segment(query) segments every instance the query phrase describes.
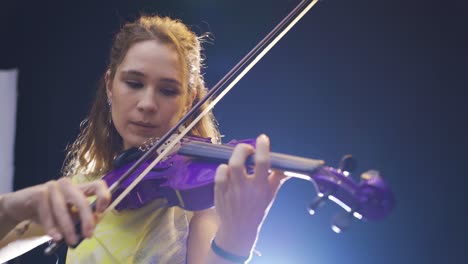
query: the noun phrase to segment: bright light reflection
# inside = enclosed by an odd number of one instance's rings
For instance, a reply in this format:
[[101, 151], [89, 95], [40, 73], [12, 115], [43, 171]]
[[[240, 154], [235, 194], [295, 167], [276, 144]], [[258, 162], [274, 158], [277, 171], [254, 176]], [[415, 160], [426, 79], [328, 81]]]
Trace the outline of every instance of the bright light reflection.
[[318, 195], [318, 197], [323, 197], [324, 195], [324, 194], [320, 192], [316, 195]]
[[335, 225], [332, 225], [331, 227], [334, 232], [338, 234], [341, 233], [341, 229]]
[[296, 173], [294, 172], [284, 171], [284, 173], [286, 176], [299, 178], [305, 180], [311, 180], [311, 177], [305, 174]]
[[350, 174], [348, 171], [344, 171], [342, 172], [344, 176], [348, 177]]
[[315, 210], [310, 208], [309, 209], [308, 211], [310, 215], [314, 215], [315, 214]]
[[330, 196], [329, 194], [328, 199], [334, 202], [340, 206], [341, 207], [348, 212], [351, 212], [352, 211], [351, 208], [344, 203], [342, 201], [335, 197], [331, 195]]
[[354, 217], [360, 220], [362, 219], [362, 215], [357, 212], [354, 212], [353, 215]]

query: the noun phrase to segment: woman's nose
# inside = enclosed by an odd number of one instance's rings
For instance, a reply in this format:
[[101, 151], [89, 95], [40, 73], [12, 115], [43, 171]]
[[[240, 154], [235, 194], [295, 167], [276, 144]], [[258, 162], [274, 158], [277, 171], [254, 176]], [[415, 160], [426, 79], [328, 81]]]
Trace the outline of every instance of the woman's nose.
[[138, 110], [144, 112], [155, 112], [157, 109], [157, 105], [154, 94], [150, 91], [152, 89], [145, 89], [148, 90], [142, 93], [141, 93], [137, 106]]

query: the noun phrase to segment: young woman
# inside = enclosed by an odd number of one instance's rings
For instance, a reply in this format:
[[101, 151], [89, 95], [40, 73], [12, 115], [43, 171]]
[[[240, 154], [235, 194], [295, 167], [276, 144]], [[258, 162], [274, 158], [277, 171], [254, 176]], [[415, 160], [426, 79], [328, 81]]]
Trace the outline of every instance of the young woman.
[[[201, 71], [203, 65], [201, 39], [180, 21], [165, 17], [144, 17], [124, 25], [115, 37], [110, 53], [110, 60], [89, 115], [83, 124], [82, 132], [69, 150], [65, 171], [66, 176], [71, 176], [74, 182], [83, 183], [99, 179], [111, 169], [112, 162], [117, 155], [132, 147], [139, 147], [150, 138], [161, 137], [181, 119], [207, 92]], [[246, 144], [237, 145], [228, 163], [218, 166], [215, 178], [215, 208], [190, 213], [178, 207], [167, 207], [162, 199], [154, 199], [135, 209], [114, 210], [103, 216], [92, 237], [83, 241], [77, 248], [68, 250], [67, 263], [241, 263], [248, 262], [262, 223], [285, 176], [270, 171], [269, 152], [269, 139], [264, 134], [257, 138], [256, 149]], [[212, 113], [206, 116], [190, 131], [189, 135], [211, 138], [212, 143], [220, 143], [220, 136]], [[256, 162], [253, 174], [248, 174], [244, 166], [246, 158], [255, 151]]]
[[[82, 133], [71, 151], [67, 174], [81, 181], [97, 179], [110, 169], [112, 160], [121, 152], [131, 147], [138, 147], [150, 138], [163, 136], [207, 91], [201, 73], [202, 61], [201, 40], [182, 22], [165, 17], [142, 17], [135, 22], [126, 24], [115, 37], [110, 54], [110, 62]], [[68, 252], [67, 263], [232, 263], [231, 255], [248, 258], [255, 244], [260, 227], [280, 185], [281, 175], [269, 172], [269, 139], [263, 135], [257, 139], [255, 174], [247, 175], [244, 165], [246, 157], [254, 152], [253, 148], [244, 144], [238, 145], [228, 164], [219, 166], [216, 176], [215, 209], [211, 209], [189, 213], [177, 207], [164, 207], [164, 201], [156, 200], [138, 209], [122, 210], [105, 217], [95, 230], [93, 238], [86, 240], [77, 248]], [[219, 134], [213, 115], [209, 114], [191, 131], [191, 135], [211, 138], [214, 143], [220, 143]], [[215, 253], [210, 245], [213, 239]]]

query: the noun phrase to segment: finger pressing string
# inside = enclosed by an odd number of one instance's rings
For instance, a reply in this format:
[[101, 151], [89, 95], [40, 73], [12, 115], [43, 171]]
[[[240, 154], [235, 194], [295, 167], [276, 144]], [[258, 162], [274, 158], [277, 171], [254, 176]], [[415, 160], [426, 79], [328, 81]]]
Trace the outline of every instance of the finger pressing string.
[[264, 182], [268, 180], [269, 173], [270, 167], [270, 149], [269, 138], [264, 134], [263, 134], [256, 138], [255, 164], [255, 170], [254, 180], [257, 181]]
[[237, 183], [243, 182], [246, 178], [246, 169], [245, 165], [247, 157], [254, 153], [254, 150], [252, 146], [242, 143], [236, 146], [229, 160], [229, 165], [230, 169], [229, 173], [230, 175], [230, 179], [234, 182], [239, 182]]

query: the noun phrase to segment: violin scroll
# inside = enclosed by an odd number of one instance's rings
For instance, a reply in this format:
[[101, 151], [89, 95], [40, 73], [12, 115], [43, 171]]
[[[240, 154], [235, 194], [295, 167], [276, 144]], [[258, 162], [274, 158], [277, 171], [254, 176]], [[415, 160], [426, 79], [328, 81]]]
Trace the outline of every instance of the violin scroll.
[[333, 218], [331, 227], [337, 234], [349, 228], [354, 219], [363, 220], [378, 220], [387, 216], [393, 209], [395, 204], [393, 193], [380, 176], [379, 172], [375, 170], [370, 170], [363, 173], [360, 178], [359, 184], [351, 178], [349, 172], [355, 170], [356, 166], [356, 162], [350, 154], [343, 157], [338, 170], [331, 167], [323, 167], [311, 174], [311, 180], [316, 187], [317, 195], [313, 202], [309, 206], [308, 210], [311, 215], [315, 214], [317, 209], [323, 205], [328, 199], [343, 208], [345, 212], [341, 212]]

